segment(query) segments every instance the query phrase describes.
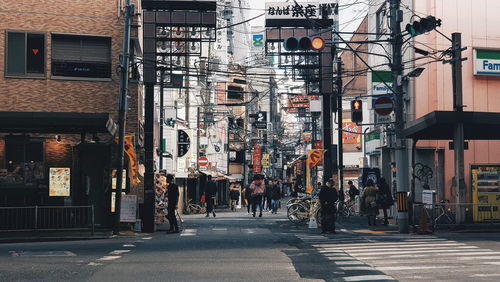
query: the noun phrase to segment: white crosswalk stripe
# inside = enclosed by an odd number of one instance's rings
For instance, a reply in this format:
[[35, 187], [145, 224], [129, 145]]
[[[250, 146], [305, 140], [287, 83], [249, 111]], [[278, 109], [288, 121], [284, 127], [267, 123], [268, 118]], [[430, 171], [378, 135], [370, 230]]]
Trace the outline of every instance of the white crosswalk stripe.
[[442, 273], [445, 280], [447, 273], [453, 273], [463, 279], [472, 281], [481, 278], [487, 278], [500, 277], [500, 270], [493, 267], [500, 264], [500, 252], [468, 244], [434, 236], [422, 236], [414, 235], [392, 236], [388, 235], [378, 236], [370, 235], [366, 236], [342, 235], [330, 238], [326, 236], [301, 234], [296, 237], [312, 247], [334, 265], [335, 269], [345, 272], [338, 280], [349, 281], [406, 280], [415, 279], [419, 280], [431, 279], [435, 273]]

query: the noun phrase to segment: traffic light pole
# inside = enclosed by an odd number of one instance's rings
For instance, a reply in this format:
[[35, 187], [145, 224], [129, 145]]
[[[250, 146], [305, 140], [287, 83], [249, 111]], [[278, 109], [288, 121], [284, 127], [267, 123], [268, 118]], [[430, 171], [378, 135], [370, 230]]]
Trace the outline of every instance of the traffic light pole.
[[[402, 52], [403, 38], [400, 25], [402, 21], [402, 12], [400, 9], [400, 0], [390, 0], [390, 23], [393, 58], [391, 68], [393, 80], [393, 88], [395, 99], [395, 129], [396, 135], [395, 154], [397, 195], [404, 201], [406, 201], [406, 196], [409, 190], [407, 176], [409, 171], [408, 160], [406, 149], [406, 141], [402, 135], [405, 124], [404, 115], [403, 90], [402, 80], [403, 72]], [[398, 229], [400, 233], [409, 233], [409, 224], [408, 209], [403, 209], [398, 207]]]

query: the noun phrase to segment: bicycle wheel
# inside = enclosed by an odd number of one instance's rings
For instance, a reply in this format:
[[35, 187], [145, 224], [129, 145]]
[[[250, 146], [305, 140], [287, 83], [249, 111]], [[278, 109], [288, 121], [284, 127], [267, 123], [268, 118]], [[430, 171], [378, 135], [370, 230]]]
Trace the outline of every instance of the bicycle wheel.
[[307, 221], [308, 217], [309, 211], [305, 206], [299, 203], [296, 203], [289, 206], [288, 205], [287, 212], [287, 216], [290, 221], [294, 224], [299, 224], [304, 222]]

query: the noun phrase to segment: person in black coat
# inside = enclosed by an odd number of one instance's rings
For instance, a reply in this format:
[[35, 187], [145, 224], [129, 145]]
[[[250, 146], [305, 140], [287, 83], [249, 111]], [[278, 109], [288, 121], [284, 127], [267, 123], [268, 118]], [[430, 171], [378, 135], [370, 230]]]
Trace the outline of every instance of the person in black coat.
[[168, 185], [167, 190], [168, 203], [167, 208], [167, 219], [169, 222], [170, 227], [168, 231], [168, 233], [179, 233], [179, 229], [175, 213], [177, 208], [179, 197], [179, 190], [178, 186], [174, 183], [174, 176], [171, 174], [166, 175]]
[[247, 211], [249, 215], [250, 214], [250, 210], [252, 205], [252, 189], [251, 191], [250, 186], [252, 182], [251, 179], [245, 189], [244, 196], [245, 194], [245, 199], [247, 207]]
[[214, 209], [216, 194], [217, 196], [217, 184], [212, 180], [212, 176], [208, 174], [207, 178], [207, 182], [205, 188], [205, 197], [207, 205], [207, 212], [206, 217], [209, 217], [210, 212], [212, 212], [214, 218], [215, 217], [216, 217], [215, 209]]
[[270, 191], [271, 205], [272, 209], [272, 213], [277, 214], [278, 206], [279, 208], [279, 201], [281, 197], [281, 190], [279, 186], [275, 180], [274, 184], [271, 185]]
[[379, 208], [383, 210], [384, 216], [384, 225], [388, 225], [388, 220], [387, 209], [388, 209], [393, 205], [394, 201], [392, 197], [391, 189], [390, 188], [385, 179], [386, 178], [380, 178], [378, 182], [377, 183], [378, 188], [377, 197], [377, 204]]
[[335, 233], [336, 207], [336, 202], [338, 199], [338, 193], [334, 186], [335, 182], [331, 179], [327, 181], [326, 185], [320, 187], [319, 198], [321, 205], [321, 222], [322, 234], [327, 232], [331, 233]]

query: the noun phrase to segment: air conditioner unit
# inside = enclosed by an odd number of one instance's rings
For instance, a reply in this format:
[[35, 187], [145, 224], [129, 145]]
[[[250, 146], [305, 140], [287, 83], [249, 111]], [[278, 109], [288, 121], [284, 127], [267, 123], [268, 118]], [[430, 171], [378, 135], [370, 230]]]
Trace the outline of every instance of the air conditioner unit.
[[188, 53], [200, 53], [201, 51], [201, 43], [199, 42], [190, 42], [189, 45]]
[[170, 36], [170, 31], [168, 27], [157, 27], [157, 32], [156, 34], [157, 38], [169, 38]]
[[157, 41], [157, 53], [169, 53], [170, 49], [169, 43], [164, 41]]
[[172, 38], [181, 39], [185, 38], [186, 37], [185, 28], [181, 27], [172, 27]]
[[179, 56], [174, 56], [176, 57], [171, 57], [171, 65], [176, 66], [185, 66], [185, 57]]
[[173, 42], [172, 45], [172, 53], [180, 54], [181, 53], [186, 53], [186, 52], [185, 48], [186, 44], [185, 42]]
[[208, 39], [213, 38], [215, 39], [215, 29], [211, 28], [207, 28], [202, 32], [202, 36], [204, 39]]
[[193, 27], [189, 28], [189, 34], [188, 32], [189, 38], [199, 38], [200, 36], [201, 28], [196, 27]]

